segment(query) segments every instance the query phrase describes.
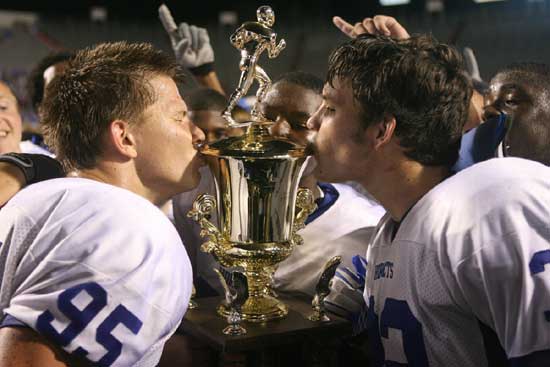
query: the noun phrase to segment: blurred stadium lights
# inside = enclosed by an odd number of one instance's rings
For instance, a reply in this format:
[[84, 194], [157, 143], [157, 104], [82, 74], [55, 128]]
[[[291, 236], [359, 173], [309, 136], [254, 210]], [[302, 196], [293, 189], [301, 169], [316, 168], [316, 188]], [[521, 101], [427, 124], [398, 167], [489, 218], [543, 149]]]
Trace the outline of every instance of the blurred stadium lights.
[[238, 22], [238, 13], [235, 11], [220, 11], [218, 15], [218, 23], [224, 26], [233, 26], [237, 24]]
[[443, 11], [444, 9], [444, 4], [443, 0], [426, 0], [425, 7], [426, 11], [429, 13], [438, 13]]
[[492, 2], [507, 1], [505, 0], [474, 0], [475, 3], [487, 3]]
[[24, 24], [31, 25], [35, 23], [38, 19], [38, 14], [32, 12], [22, 11], [0, 10], [0, 28], [10, 28], [16, 24]]
[[410, 0], [379, 0], [381, 6], [392, 6], [401, 5], [405, 5], [410, 3]]
[[89, 13], [89, 17], [92, 22], [99, 22], [97, 23], [103, 22], [107, 22], [108, 18], [108, 11], [106, 7], [102, 6], [93, 6], [92, 8], [91, 6]]

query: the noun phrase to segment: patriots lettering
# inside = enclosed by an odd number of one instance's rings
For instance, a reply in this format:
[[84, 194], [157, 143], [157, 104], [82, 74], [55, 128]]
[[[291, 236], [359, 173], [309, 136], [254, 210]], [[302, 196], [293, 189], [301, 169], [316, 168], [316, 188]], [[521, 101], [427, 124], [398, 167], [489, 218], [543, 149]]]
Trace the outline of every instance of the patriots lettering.
[[380, 278], [393, 278], [393, 263], [388, 261], [375, 265], [374, 280], [376, 280]]

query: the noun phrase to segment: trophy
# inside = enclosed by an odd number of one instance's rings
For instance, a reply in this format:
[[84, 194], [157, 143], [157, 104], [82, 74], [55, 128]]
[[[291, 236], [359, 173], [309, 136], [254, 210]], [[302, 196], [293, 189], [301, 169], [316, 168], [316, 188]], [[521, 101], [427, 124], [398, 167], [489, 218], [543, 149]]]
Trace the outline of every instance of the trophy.
[[[238, 87], [232, 95], [224, 115], [228, 122], [228, 126], [247, 126], [243, 136], [225, 138], [212, 143], [204, 143], [199, 148], [213, 174], [216, 187], [216, 197], [208, 194], [200, 194], [188, 215], [201, 224], [201, 234], [208, 239], [200, 248], [211, 254], [224, 268], [240, 267], [248, 280], [248, 298], [241, 308], [241, 315], [244, 321], [261, 322], [284, 317], [288, 312], [288, 307], [277, 298], [271, 288], [271, 280], [277, 264], [289, 256], [295, 245], [301, 244], [301, 239], [296, 232], [303, 227], [307, 216], [316, 208], [310, 190], [298, 189], [298, 185], [308, 153], [307, 148], [285, 138], [270, 136], [269, 127], [273, 122], [265, 119], [258, 111], [258, 107], [271, 83], [270, 79], [257, 62], [262, 52], [267, 50], [270, 57], [275, 57], [285, 46], [284, 39], [276, 44], [276, 35], [271, 28], [275, 20], [272, 8], [262, 5], [257, 12], [257, 22], [244, 22], [231, 37], [231, 41], [241, 52], [241, 75]], [[231, 112], [237, 102], [248, 90], [254, 80], [259, 82], [256, 104], [253, 109], [251, 121], [238, 125], [232, 119]], [[226, 318], [232, 311], [223, 302], [218, 308], [218, 314]], [[217, 212], [218, 226], [210, 221], [213, 212]]]

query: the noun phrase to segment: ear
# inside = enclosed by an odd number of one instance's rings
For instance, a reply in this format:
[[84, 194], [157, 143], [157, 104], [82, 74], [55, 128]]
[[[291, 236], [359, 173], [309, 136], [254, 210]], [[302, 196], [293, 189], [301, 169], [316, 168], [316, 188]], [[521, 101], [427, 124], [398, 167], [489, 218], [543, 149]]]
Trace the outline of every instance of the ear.
[[137, 155], [136, 140], [132, 133], [129, 123], [123, 120], [114, 120], [109, 126], [108, 134], [108, 138], [114, 151], [119, 154], [127, 158], [135, 158]]
[[390, 115], [386, 115], [380, 123], [376, 124], [374, 132], [375, 136], [375, 146], [374, 144], [375, 149], [378, 149], [385, 145], [389, 143], [394, 135], [395, 130], [396, 126], [396, 121], [394, 116]]

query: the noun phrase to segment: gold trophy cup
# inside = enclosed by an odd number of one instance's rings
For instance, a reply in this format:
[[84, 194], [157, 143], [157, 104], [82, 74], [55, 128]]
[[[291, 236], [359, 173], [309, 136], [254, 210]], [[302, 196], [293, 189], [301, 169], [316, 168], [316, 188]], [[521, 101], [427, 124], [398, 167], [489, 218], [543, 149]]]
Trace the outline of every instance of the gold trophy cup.
[[[231, 37], [234, 46], [241, 50], [241, 76], [238, 88], [232, 95], [228, 107], [224, 113], [230, 127], [238, 125], [231, 117], [231, 111], [239, 98], [245, 94], [254, 80], [259, 82], [256, 104], [253, 109], [252, 120], [237, 126], [247, 126], [246, 134], [204, 144], [199, 148], [213, 174], [216, 185], [216, 198], [208, 194], [199, 195], [188, 215], [201, 224], [201, 235], [209, 238], [200, 249], [211, 254], [223, 267], [241, 267], [248, 280], [248, 298], [241, 308], [242, 318], [247, 321], [262, 322], [284, 317], [288, 312], [287, 305], [276, 299], [271, 289], [271, 280], [277, 264], [288, 257], [295, 246], [301, 244], [301, 238], [295, 233], [303, 227], [307, 217], [315, 208], [311, 191], [297, 188], [308, 153], [306, 148], [285, 138], [270, 136], [269, 127], [273, 122], [265, 119], [257, 108], [271, 84], [269, 77], [256, 63], [262, 51], [268, 50], [270, 57], [275, 57], [285, 44], [283, 39], [276, 45], [276, 35], [270, 27], [274, 24], [274, 14], [270, 7], [262, 6], [257, 11], [258, 22], [244, 22]], [[223, 304], [218, 307], [218, 313], [226, 318], [231, 311]], [[209, 221], [215, 210], [217, 214], [218, 226]]]

